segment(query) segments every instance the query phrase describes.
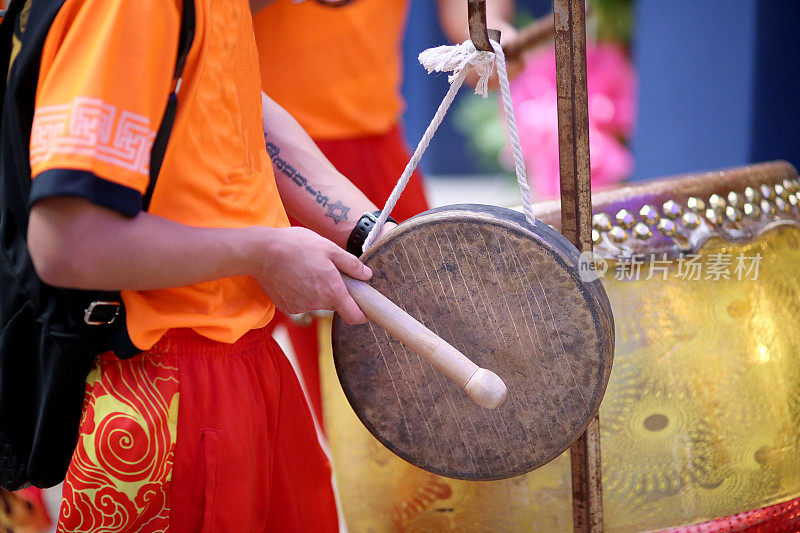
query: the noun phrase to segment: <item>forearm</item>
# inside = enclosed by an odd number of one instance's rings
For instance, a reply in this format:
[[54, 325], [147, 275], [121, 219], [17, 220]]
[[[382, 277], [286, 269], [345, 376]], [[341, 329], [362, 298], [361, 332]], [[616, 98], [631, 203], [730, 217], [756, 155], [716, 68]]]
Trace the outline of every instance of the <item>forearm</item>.
[[84, 200], [72, 198], [52, 198], [37, 203], [32, 210], [29, 226], [29, 245], [34, 264], [43, 280], [54, 285], [82, 289], [111, 290], [149, 290], [183, 286], [206, 281], [250, 273], [250, 258], [254, 229], [219, 229], [190, 227], [144, 212], [133, 218], [128, 218]]
[[288, 212], [305, 226], [343, 247], [356, 222], [364, 212], [377, 210], [376, 206], [328, 161], [312, 140], [294, 118], [272, 100], [262, 93], [263, 113], [263, 122], [268, 152], [273, 162], [278, 190]]
[[[451, 42], [459, 43], [469, 39], [469, 33], [467, 11], [467, 2], [463, 0], [437, 0], [440, 24], [445, 35]], [[511, 23], [514, 12], [514, 0], [486, 0], [487, 27], [501, 30], [501, 39], [514, 30]]]
[[251, 14], [255, 14], [262, 9], [273, 2], [275, 0], [250, 0]]
[[240, 275], [252, 276], [275, 305], [284, 312], [297, 313], [320, 309], [336, 310], [350, 324], [366, 322], [366, 318], [346, 291], [340, 272], [365, 282], [372, 274], [360, 261], [331, 242], [303, 228], [274, 228], [257, 226], [227, 229], [190, 227], [147, 213], [128, 218], [79, 198], [57, 197], [36, 202], [31, 212], [28, 233], [28, 246], [36, 269], [43, 281], [52, 285], [80, 289], [119, 290], [151, 290], [183, 286]]

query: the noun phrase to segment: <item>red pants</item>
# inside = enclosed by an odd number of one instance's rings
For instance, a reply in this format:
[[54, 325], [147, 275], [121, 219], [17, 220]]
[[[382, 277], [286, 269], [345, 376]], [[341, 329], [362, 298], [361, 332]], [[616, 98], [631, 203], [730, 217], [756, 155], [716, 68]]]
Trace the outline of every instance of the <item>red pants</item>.
[[[410, 158], [399, 125], [384, 134], [350, 139], [332, 140], [317, 140], [316, 144], [335, 167], [381, 209], [392, 191]], [[428, 205], [424, 192], [422, 177], [419, 171], [415, 171], [392, 212], [392, 216], [397, 220], [402, 221], [428, 209]]]
[[[384, 134], [350, 139], [316, 141], [317, 145], [334, 166], [365, 194], [374, 203], [381, 209], [392, 191], [410, 158], [400, 127], [396, 126]], [[318, 421], [322, 424], [322, 407], [318, 364], [319, 350], [317, 338], [317, 321], [313, 320], [310, 326], [297, 325], [278, 312], [270, 327], [282, 323], [287, 327], [308, 395]], [[400, 222], [428, 209], [421, 174], [416, 170], [392, 212], [394, 218]], [[292, 220], [293, 225], [299, 224]]]
[[218, 531], [321, 532], [339, 530], [328, 460], [320, 447], [308, 407], [289, 362], [265, 329], [250, 332], [233, 345], [214, 342], [187, 330], [172, 330], [151, 350], [130, 360], [119, 360], [111, 354], [102, 354], [89, 376], [80, 437], [65, 483], [58, 531]]

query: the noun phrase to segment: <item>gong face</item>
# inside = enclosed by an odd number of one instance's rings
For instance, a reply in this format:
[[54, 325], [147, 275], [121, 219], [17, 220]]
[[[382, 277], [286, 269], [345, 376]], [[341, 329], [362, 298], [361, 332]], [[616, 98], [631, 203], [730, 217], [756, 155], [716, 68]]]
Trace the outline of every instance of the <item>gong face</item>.
[[334, 360], [342, 387], [353, 409], [372, 434], [391, 450], [416, 466], [447, 477], [477, 480], [502, 479], [527, 472], [555, 458], [580, 435], [598, 410], [610, 373], [613, 348], [613, 318], [600, 281], [583, 282], [577, 273], [578, 251], [553, 229], [541, 223], [532, 228], [518, 212], [489, 206], [450, 206], [420, 214], [392, 231], [367, 251], [361, 259], [375, 272], [370, 284], [477, 364], [497, 373], [508, 386], [508, 397], [497, 409], [489, 410], [474, 404], [461, 388], [374, 323], [348, 327], [337, 315], [334, 325]]

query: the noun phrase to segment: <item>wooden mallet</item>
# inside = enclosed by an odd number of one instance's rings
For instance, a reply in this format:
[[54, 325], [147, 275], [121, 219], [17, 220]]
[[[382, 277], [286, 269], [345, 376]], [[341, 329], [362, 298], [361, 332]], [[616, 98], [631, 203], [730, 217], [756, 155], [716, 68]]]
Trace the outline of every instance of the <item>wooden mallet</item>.
[[422, 357], [464, 389], [469, 397], [480, 406], [490, 409], [498, 407], [505, 399], [507, 392], [507, 387], [501, 378], [492, 371], [478, 366], [458, 350], [434, 333], [379, 292], [364, 282], [342, 275], [347, 290], [366, 316]]

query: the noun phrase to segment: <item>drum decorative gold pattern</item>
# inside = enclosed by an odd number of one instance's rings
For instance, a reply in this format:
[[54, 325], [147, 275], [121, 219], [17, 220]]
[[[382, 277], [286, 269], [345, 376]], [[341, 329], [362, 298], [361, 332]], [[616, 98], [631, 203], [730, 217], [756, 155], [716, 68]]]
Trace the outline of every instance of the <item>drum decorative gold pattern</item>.
[[[800, 497], [800, 219], [793, 197], [798, 191], [797, 173], [783, 162], [714, 174], [714, 190], [702, 195], [678, 181], [657, 183], [658, 195], [607, 194], [608, 200], [596, 205], [595, 229], [603, 234], [598, 253], [608, 258], [603, 282], [615, 315], [617, 341], [614, 366], [600, 413], [605, 526], [609, 532], [652, 531], [710, 520], [780, 503]], [[568, 453], [531, 473], [502, 481], [472, 482], [442, 478], [416, 468], [390, 453], [361, 425], [342, 394], [331, 361], [329, 323], [321, 325], [323, 390], [325, 417], [344, 516], [351, 532], [528, 531], [555, 532], [572, 530], [571, 484]], [[658, 275], [646, 277], [651, 263], [643, 263], [644, 274], [635, 279], [615, 276], [625, 259], [619, 244], [606, 239], [622, 207], [653, 229], [652, 247], [660, 259]], [[776, 212], [750, 221], [742, 208], [742, 221], [713, 224], [703, 213], [708, 209], [723, 211], [766, 199]], [[735, 257], [760, 257], [757, 275], [734, 276]], [[684, 279], [678, 274], [690, 252], [704, 274], [698, 279]], [[658, 231], [658, 220], [672, 221], [691, 247]], [[734, 257], [728, 277], [704, 275], [722, 257]], [[699, 215], [701, 234], [693, 233], [684, 221], [687, 214]], [[638, 247], [647, 239], [627, 238], [624, 245]], [[674, 203], [665, 206], [672, 186]], [[658, 206], [657, 215], [644, 206]]]

